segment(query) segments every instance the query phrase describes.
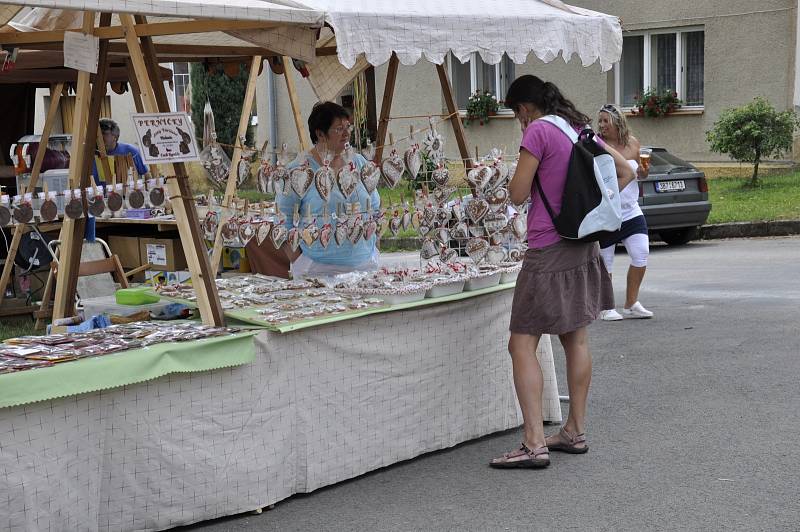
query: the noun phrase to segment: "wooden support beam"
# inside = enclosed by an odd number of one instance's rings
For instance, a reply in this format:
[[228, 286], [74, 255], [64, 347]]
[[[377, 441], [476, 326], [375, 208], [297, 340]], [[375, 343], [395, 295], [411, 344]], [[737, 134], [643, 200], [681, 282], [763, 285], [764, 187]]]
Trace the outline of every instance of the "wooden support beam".
[[449, 113], [451, 115], [450, 120], [462, 160], [464, 161], [465, 166], [468, 170], [472, 168], [473, 164], [466, 141], [464, 129], [453, 94], [446, 70], [444, 64], [438, 64], [436, 66], [444, 99]]
[[[213, 57], [237, 59], [241, 61], [248, 61], [254, 55], [260, 55], [264, 57], [278, 57], [282, 55], [267, 49], [255, 46], [215, 46], [211, 47], [203, 45], [158, 43], [154, 45], [160, 63], [164, 63], [189, 60], [193, 57], [201, 60], [209, 57]], [[24, 51], [31, 53], [38, 51], [54, 51], [59, 52], [63, 51], [63, 42], [36, 43], [31, 43], [15, 45]], [[123, 42], [111, 42], [109, 52], [115, 56], [127, 55], [127, 45]], [[60, 64], [63, 64], [63, 57]]]
[[[135, 29], [137, 37], [147, 37], [228, 31], [276, 28], [287, 23], [282, 23], [266, 21], [252, 21], [209, 19], [196, 20], [150, 23], [138, 25]], [[0, 44], [24, 44], [58, 42], [63, 42], [65, 30], [51, 30], [47, 31], [0, 33]], [[97, 29], [95, 35], [101, 39], [125, 39], [125, 29], [123, 24], [119, 26], [111, 26]]]
[[[53, 319], [73, 316], [75, 312], [75, 299], [78, 269], [80, 261], [85, 223], [85, 219], [64, 218], [60, 235], [61, 246], [60, 265], [56, 280]], [[72, 155], [69, 168], [69, 185], [71, 189], [82, 188], [82, 178], [88, 161], [84, 160], [87, 151], [86, 146], [87, 142], [94, 148], [95, 142], [95, 129], [98, 123], [89, 124], [90, 103], [94, 103], [99, 112], [100, 101], [91, 102], [90, 74], [81, 70], [78, 75], [75, 109], [73, 121]], [[86, 11], [83, 16], [82, 32], [89, 34], [93, 33], [95, 13]], [[101, 56], [98, 65], [98, 74], [108, 66], [102, 53], [105, 41], [101, 41]]]
[[291, 57], [283, 56], [284, 76], [286, 82], [287, 90], [293, 114], [293, 117], [297, 131], [300, 149], [304, 151], [311, 149], [311, 142], [303, 122], [301, 113], [299, 100], [294, 79], [294, 69]]
[[241, 141], [245, 136], [249, 125], [255, 94], [258, 75], [262, 60], [261, 56], [254, 56], [252, 60], [237, 133], [231, 166], [226, 186], [225, 195], [223, 199], [221, 216], [218, 224], [212, 249], [211, 266], [215, 271], [219, 268], [223, 248], [222, 235], [223, 224], [227, 222], [229, 209], [231, 201], [235, 195], [238, 182], [238, 166], [242, 156]]
[[389, 125], [389, 120], [399, 64], [399, 60], [396, 54], [392, 52], [388, 67], [380, 113], [380, 119], [378, 123], [378, 133], [375, 141], [377, 147], [375, 155], [376, 164], [380, 164], [383, 155], [386, 138]]
[[[197, 297], [197, 304], [204, 323], [210, 325], [224, 325], [224, 317], [215, 282], [215, 272], [211, 269], [204, 242], [199, 233], [199, 222], [188, 182], [186, 170], [184, 164], [172, 164], [170, 174], [176, 178], [168, 179], [166, 185], [176, 219], [184, 251], [191, 274]], [[152, 82], [148, 72], [157, 70], [157, 62], [151, 38], [143, 38], [141, 44], [136, 36], [134, 18], [130, 15], [120, 15], [121, 22], [126, 29], [126, 39], [132, 64], [140, 87], [145, 112], [170, 111], [163, 84], [159, 81]], [[137, 16], [137, 21], [146, 22], [145, 16]]]
[[134, 72], [133, 66], [130, 58], [126, 58], [126, 66], [130, 74], [129, 79], [129, 83], [132, 97], [134, 101], [134, 105], [137, 113], [144, 113], [144, 108], [141, 95], [141, 91], [138, 80]]
[[367, 109], [366, 126], [371, 138], [375, 139], [377, 135], [377, 126], [376, 91], [375, 69], [373, 66], [369, 66], [365, 71], [365, 75], [367, 94]]
[[[59, 105], [64, 86], [63, 82], [51, 86], [50, 95], [50, 104], [31, 171], [31, 175], [28, 190], [34, 194], [37, 184], [50, 136], [55, 121], [60, 109]], [[25, 224], [17, 224], [14, 231], [0, 279], [0, 308], [5, 296], [5, 292], [13, 270], [14, 262], [21, 238], [25, 229]]]

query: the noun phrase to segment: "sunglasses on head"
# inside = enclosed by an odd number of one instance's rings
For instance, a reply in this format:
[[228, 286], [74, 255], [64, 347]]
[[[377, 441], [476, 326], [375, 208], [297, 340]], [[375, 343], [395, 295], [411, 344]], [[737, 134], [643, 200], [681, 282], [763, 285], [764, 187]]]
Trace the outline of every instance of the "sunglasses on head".
[[607, 112], [614, 115], [619, 116], [619, 113], [616, 107], [612, 104], [606, 104], [601, 107], [600, 111]]

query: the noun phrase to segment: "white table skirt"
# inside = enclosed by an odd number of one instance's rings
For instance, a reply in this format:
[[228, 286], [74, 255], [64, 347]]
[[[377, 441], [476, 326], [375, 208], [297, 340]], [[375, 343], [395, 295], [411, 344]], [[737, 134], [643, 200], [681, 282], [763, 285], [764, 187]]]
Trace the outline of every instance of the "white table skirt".
[[[200, 373], [173, 375], [136, 385], [0, 410], [0, 530], [142, 530], [161, 529], [256, 509], [402, 460], [521, 424], [506, 347], [511, 290], [444, 305], [372, 316], [286, 334], [263, 332], [256, 337], [256, 361], [249, 365]], [[549, 337], [543, 337], [538, 354], [545, 374], [544, 419], [560, 422], [561, 416]]]

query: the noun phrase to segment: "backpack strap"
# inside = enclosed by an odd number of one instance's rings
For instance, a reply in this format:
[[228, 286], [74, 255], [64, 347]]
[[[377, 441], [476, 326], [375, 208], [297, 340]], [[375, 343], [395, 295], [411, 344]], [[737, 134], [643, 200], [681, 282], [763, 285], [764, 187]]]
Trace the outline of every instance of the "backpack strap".
[[534, 177], [534, 182], [536, 186], [545, 207], [553, 223], [555, 223], [555, 215], [548, 200], [547, 199], [540, 182], [539, 178], [538, 171], [537, 171]]
[[[574, 144], [579, 140], [579, 136], [567, 121], [561, 117], [556, 115], [546, 115], [538, 119], [552, 124], [559, 128], [569, 139]], [[555, 214], [544, 192], [537, 172], [534, 177], [534, 182], [536, 186], [545, 207], [552, 221], [555, 223]]]

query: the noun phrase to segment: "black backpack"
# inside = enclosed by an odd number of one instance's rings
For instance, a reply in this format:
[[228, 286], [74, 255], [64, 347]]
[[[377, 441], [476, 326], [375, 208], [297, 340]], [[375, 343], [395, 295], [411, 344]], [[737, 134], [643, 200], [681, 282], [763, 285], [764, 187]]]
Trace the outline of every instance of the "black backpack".
[[573, 143], [562, 200], [560, 212], [556, 216], [545, 195], [537, 173], [534, 178], [537, 189], [559, 235], [566, 239], [586, 242], [597, 241], [615, 231], [619, 230], [622, 222], [621, 208], [615, 164], [611, 155], [594, 141], [594, 133], [588, 126], [578, 134], [572, 128], [568, 122], [562, 118], [554, 115], [549, 115], [539, 118], [557, 126]]

